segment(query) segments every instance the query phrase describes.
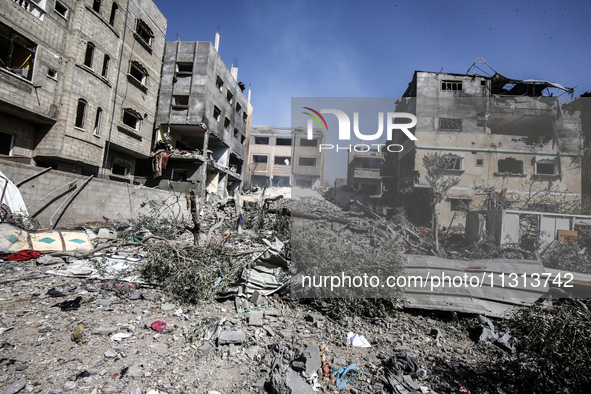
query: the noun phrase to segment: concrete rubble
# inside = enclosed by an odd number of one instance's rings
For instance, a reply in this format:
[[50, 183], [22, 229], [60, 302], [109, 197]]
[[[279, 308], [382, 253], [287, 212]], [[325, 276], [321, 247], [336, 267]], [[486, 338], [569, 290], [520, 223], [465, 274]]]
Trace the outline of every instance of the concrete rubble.
[[[304, 197], [299, 200], [283, 199], [278, 194], [267, 200], [259, 195], [238, 208], [232, 198], [215, 202], [201, 202], [198, 208], [200, 230], [196, 232], [160, 228], [167, 236], [155, 235], [146, 222], [143, 226], [114, 222], [85, 225], [87, 233], [105, 235], [91, 238], [96, 256], [82, 256], [82, 252], [45, 254], [38, 259], [0, 262], [0, 370], [0, 393], [32, 392], [121, 393], [174, 393], [213, 392], [282, 393], [342, 392], [359, 393], [393, 392], [395, 386], [413, 393], [457, 392], [467, 385], [465, 375], [454, 373], [458, 365], [486, 365], [492, 357], [501, 357], [514, 351], [514, 344], [500, 339], [506, 332], [495, 330], [492, 321], [482, 316], [459, 318], [454, 313], [437, 311], [423, 312], [401, 310], [388, 317], [364, 317], [340, 313], [330, 305], [291, 298], [284, 288], [290, 282], [280, 275], [288, 271], [290, 258], [286, 248], [290, 234], [281, 228], [281, 217], [329, 217], [329, 222], [343, 222], [350, 237], [371, 227], [378, 237], [403, 244], [408, 235], [384, 219], [353, 204], [346, 211], [321, 197]], [[212, 255], [208, 266], [221, 269], [207, 276], [205, 297], [197, 303], [184, 302], [169, 291], [176, 288], [146, 280], [135, 269], [166, 247], [182, 258], [189, 259], [183, 250], [193, 248], [204, 239], [210, 244], [224, 245], [222, 251], [241, 267], [231, 279], [222, 273], [221, 255]], [[59, 275], [82, 259], [87, 259], [90, 271], [78, 270], [77, 274]], [[349, 332], [365, 338], [372, 347], [352, 346], [346, 342]], [[477, 382], [483, 393], [496, 385], [494, 376]], [[52, 306], [78, 300], [63, 310]], [[480, 329], [480, 338], [472, 338], [474, 329]]]

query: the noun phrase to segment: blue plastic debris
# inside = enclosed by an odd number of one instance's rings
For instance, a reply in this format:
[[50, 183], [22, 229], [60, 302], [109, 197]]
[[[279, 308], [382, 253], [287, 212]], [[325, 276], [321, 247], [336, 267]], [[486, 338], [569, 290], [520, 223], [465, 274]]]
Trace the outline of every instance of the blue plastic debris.
[[341, 390], [346, 387], [347, 383], [352, 383], [355, 379], [356, 375], [355, 371], [359, 371], [359, 369], [354, 363], [346, 367], [342, 367], [335, 372], [334, 370], [332, 373], [335, 378], [335, 383], [340, 391]]

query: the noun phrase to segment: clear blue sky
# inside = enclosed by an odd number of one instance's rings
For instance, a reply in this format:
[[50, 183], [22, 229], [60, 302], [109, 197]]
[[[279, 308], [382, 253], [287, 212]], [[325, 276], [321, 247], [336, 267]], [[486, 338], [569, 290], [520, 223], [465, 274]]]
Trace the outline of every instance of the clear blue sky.
[[168, 20], [167, 41], [176, 40], [178, 33], [183, 41], [213, 41], [219, 24], [221, 33], [220, 54], [228, 66], [237, 58], [239, 69], [239, 80], [252, 85], [253, 125], [290, 126], [290, 97], [395, 97], [403, 94], [415, 70], [465, 73], [477, 57], [481, 56], [500, 73], [512, 78], [549, 80], [570, 87], [576, 86], [575, 97], [591, 89], [591, 1], [334, 1], [283, 1], [271, 0], [225, 1], [153, 0]]

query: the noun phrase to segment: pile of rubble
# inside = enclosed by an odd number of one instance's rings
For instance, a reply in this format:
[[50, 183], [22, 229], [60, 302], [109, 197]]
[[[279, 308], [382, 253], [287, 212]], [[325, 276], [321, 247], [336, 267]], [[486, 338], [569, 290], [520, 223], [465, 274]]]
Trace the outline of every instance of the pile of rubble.
[[[134, 222], [87, 223], [82, 227], [45, 235], [89, 243], [85, 249], [5, 254], [0, 262], [0, 394], [23, 392], [138, 393], [298, 393], [331, 392], [372, 393], [510, 392], [511, 383], [500, 381], [490, 360], [518, 359], [519, 343], [503, 325], [481, 316], [460, 316], [453, 312], [404, 311], [398, 306], [379, 315], [371, 309], [384, 300], [304, 299], [291, 297], [293, 254], [303, 253], [297, 244], [292, 225], [306, 230], [335, 231], [351, 249], [388, 244], [401, 251], [429, 244], [429, 237], [404, 222], [389, 222], [355, 201], [341, 208], [316, 193], [291, 190], [291, 198], [284, 198], [284, 190], [265, 190], [210, 202], [194, 200], [194, 223], [183, 223], [147, 217]], [[2, 227], [3, 236], [38, 238], [38, 232], [24, 233]]]

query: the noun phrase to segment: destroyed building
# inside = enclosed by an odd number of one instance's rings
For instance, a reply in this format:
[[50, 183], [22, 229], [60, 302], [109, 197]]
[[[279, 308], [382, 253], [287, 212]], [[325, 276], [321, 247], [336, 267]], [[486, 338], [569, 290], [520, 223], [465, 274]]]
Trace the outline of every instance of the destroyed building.
[[[574, 90], [548, 81], [511, 79], [493, 71], [488, 75], [415, 71], [413, 78], [403, 96], [397, 103], [397, 111], [415, 113], [418, 122], [414, 133], [417, 141], [396, 134], [393, 142], [404, 145], [404, 152], [388, 154], [386, 167], [389, 175], [385, 180], [387, 190], [383, 201], [391, 207], [404, 207], [416, 225], [430, 225], [431, 213], [429, 187], [423, 162], [425, 155], [434, 153], [448, 157], [446, 176], [459, 177], [459, 183], [450, 190], [443, 202], [437, 205], [440, 226], [462, 229], [464, 219], [456, 215], [462, 211], [485, 209], [519, 209], [516, 205], [534, 197], [547, 196], [547, 200], [539, 199], [537, 205], [530, 205], [531, 210], [555, 211], [556, 207], [549, 201], [581, 201], [581, 129], [580, 112], [570, 105], [560, 101], [558, 95], [571, 95]], [[481, 71], [482, 61], [469, 70]]]
[[[244, 95], [245, 85], [237, 80], [238, 68], [234, 66], [229, 70], [218, 53], [219, 32], [214, 45], [210, 42], [166, 42], [165, 47], [160, 92], [158, 102], [155, 156], [152, 176], [154, 184], [162, 188], [180, 190], [194, 188], [201, 196], [206, 193], [219, 194], [229, 193], [240, 187], [243, 179], [244, 154], [249, 135], [252, 110], [249, 97]], [[150, 170], [150, 163], [144, 163], [146, 171]]]
[[313, 138], [309, 140], [305, 130], [280, 127], [253, 126], [250, 137], [247, 170], [245, 177], [250, 186], [282, 186], [286, 187], [295, 186], [318, 189], [322, 186], [324, 178], [324, 152], [320, 151], [320, 144], [324, 143], [325, 137], [321, 130], [314, 130]]
[[92, 0], [38, 0], [34, 1], [3, 1], [0, 6], [0, 154], [5, 159], [86, 175], [97, 175], [131, 182], [137, 159], [148, 158], [151, 148], [162, 55], [167, 21], [151, 0], [131, 0], [124, 2]]
[[347, 186], [359, 192], [373, 196], [381, 196], [383, 190], [381, 169], [384, 161], [384, 152], [374, 147], [367, 151], [363, 151], [349, 150], [348, 155], [347, 180]]

